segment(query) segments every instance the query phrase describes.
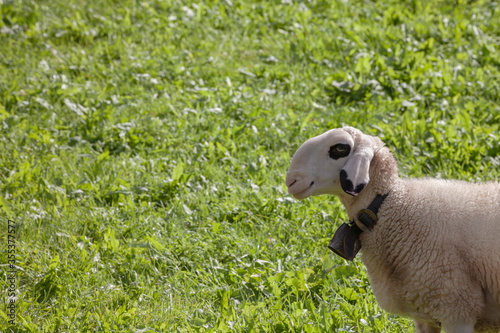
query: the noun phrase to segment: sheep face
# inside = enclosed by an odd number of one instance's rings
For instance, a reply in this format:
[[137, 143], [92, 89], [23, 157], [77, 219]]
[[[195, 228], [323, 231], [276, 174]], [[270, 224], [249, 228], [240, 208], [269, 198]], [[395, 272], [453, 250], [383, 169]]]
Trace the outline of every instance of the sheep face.
[[356, 197], [368, 183], [370, 162], [374, 155], [375, 149], [384, 146], [378, 138], [366, 135], [353, 128], [348, 127], [340, 129], [334, 129], [306, 141], [293, 156], [289, 169], [286, 175], [286, 184], [288, 188], [288, 192], [298, 199], [303, 199], [310, 196], [324, 194], [333, 194], [339, 196], [345, 193]]

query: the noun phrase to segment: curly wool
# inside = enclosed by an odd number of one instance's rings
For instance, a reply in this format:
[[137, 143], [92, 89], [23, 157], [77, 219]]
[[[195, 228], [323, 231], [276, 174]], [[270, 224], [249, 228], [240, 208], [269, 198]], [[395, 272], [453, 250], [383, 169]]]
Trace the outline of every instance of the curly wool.
[[[499, 183], [473, 184], [459, 181], [428, 179], [403, 179], [394, 177], [397, 167], [392, 155], [387, 149], [383, 149], [372, 160], [370, 183], [354, 203], [347, 203], [348, 216], [353, 217], [360, 208], [369, 204], [370, 192], [389, 193], [379, 213], [378, 225], [371, 232], [360, 235], [363, 246], [361, 259], [367, 268], [372, 284], [374, 293], [381, 307], [388, 311], [432, 323], [444, 321], [476, 322], [477, 327], [495, 327], [497, 333], [500, 326], [500, 189]], [[488, 302], [496, 304], [493, 310], [484, 311]]]

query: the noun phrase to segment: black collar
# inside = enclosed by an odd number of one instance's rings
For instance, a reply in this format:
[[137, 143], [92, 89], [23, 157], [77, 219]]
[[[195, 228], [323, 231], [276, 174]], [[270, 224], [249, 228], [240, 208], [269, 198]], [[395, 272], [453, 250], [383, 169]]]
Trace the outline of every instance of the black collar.
[[372, 230], [378, 220], [377, 214], [383, 202], [388, 195], [388, 193], [383, 195], [378, 194], [368, 207], [359, 211], [355, 219], [343, 224], [338, 228], [330, 242], [328, 248], [341, 257], [348, 260], [353, 260], [361, 248], [359, 237], [363, 231], [368, 231]]

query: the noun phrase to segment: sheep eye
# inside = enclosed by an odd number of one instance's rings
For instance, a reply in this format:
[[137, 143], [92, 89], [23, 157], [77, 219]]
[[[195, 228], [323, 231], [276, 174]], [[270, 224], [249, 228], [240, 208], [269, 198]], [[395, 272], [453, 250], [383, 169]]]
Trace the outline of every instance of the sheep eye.
[[329, 150], [329, 155], [332, 159], [336, 160], [340, 158], [348, 156], [350, 152], [351, 148], [348, 144], [337, 144], [332, 146], [331, 146]]

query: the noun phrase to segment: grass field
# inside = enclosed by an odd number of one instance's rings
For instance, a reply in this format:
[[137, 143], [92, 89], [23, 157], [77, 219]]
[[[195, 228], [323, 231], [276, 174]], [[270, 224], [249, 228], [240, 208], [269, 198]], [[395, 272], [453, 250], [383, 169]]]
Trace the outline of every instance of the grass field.
[[[412, 321], [387, 314], [376, 303], [364, 268], [358, 258], [352, 264], [334, 256], [326, 247], [337, 226], [347, 217], [335, 197], [317, 197], [298, 202], [287, 195], [283, 179], [292, 154], [305, 139], [336, 127], [350, 125], [382, 138], [398, 158], [402, 177], [428, 176], [479, 181], [500, 177], [500, 8], [494, 1], [236, 1], [104, 0], [100, 1], [52, 0], [0, 0], [0, 238], [1, 276], [0, 332], [412, 332]], [[15, 221], [16, 325], [8, 323], [8, 219]]]

